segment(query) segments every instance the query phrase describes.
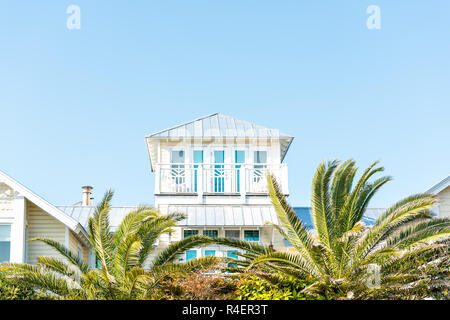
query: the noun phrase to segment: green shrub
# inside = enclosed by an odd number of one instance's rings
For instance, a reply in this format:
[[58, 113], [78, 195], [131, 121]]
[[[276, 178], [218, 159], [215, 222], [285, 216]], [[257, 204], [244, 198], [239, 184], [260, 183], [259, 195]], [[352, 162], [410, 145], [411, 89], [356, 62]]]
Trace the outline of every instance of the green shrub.
[[255, 276], [251, 275], [252, 276], [246, 276], [241, 279], [238, 285], [235, 298], [237, 300], [301, 300], [318, 299], [301, 292], [306, 286], [308, 284], [297, 280], [295, 281], [286, 280], [276, 285], [271, 284]]
[[19, 284], [15, 281], [7, 279], [4, 273], [0, 272], [0, 300], [25, 300], [44, 299], [48, 298], [42, 292], [38, 292], [32, 289]]

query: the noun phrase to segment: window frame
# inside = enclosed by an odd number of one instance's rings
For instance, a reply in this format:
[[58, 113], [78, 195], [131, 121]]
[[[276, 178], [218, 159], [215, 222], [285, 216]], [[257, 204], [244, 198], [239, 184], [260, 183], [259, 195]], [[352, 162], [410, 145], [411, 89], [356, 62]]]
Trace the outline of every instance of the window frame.
[[9, 227], [9, 241], [0, 241], [2, 242], [9, 243], [9, 246], [8, 251], [9, 255], [8, 259], [4, 261], [0, 261], [0, 263], [6, 262], [10, 262], [11, 260], [11, 247], [12, 241], [11, 237], [12, 233], [12, 225], [11, 223], [7, 223], [1, 222], [0, 225], [0, 227], [3, 226]]

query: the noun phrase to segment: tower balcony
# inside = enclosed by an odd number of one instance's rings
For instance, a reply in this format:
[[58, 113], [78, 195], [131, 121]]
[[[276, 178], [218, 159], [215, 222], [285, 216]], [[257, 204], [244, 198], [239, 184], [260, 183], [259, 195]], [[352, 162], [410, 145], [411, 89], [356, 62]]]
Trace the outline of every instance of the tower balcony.
[[156, 181], [155, 194], [191, 195], [239, 195], [243, 196], [252, 194], [259, 195], [263, 195], [268, 194], [266, 175], [269, 173], [275, 176], [281, 187], [281, 191], [285, 194], [288, 194], [288, 172], [286, 164], [281, 164], [273, 165], [257, 163], [251, 164], [177, 164], [159, 164], [156, 169]]

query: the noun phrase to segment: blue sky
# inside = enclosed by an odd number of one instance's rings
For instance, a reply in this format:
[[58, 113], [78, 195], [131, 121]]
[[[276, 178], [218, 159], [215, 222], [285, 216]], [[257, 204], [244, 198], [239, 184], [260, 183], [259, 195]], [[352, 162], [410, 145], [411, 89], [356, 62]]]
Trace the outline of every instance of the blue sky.
[[[145, 1], [36, 1], [2, 0], [0, 8], [0, 168], [54, 204], [71, 204], [81, 199], [81, 185], [92, 184], [97, 201], [108, 187], [116, 189], [115, 205], [153, 204], [153, 178], [143, 137], [148, 134], [216, 111], [280, 130], [296, 137], [285, 160], [289, 165], [290, 202], [298, 206], [309, 205], [310, 185], [315, 168], [324, 159], [355, 159], [362, 169], [377, 159], [395, 179], [379, 193], [372, 203], [372, 207], [384, 207], [412, 193], [424, 191], [450, 173], [450, 89], [449, 1], [384, 1], [380, 0], [362, 1], [235, 0]], [[81, 30], [68, 30], [66, 9], [73, 3], [81, 8]], [[373, 4], [381, 7], [381, 30], [368, 30], [366, 8]]]

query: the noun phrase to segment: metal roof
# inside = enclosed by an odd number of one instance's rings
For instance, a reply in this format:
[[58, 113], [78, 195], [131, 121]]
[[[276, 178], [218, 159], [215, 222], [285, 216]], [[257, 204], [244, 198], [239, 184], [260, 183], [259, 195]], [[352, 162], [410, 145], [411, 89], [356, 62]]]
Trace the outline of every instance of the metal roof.
[[[67, 215], [78, 221], [87, 231], [88, 221], [89, 217], [93, 216], [96, 208], [96, 206], [81, 206], [57, 206], [58, 209], [62, 211]], [[112, 230], [115, 230], [126, 215], [130, 212], [137, 209], [137, 207], [111, 207], [109, 215], [110, 225]]]
[[[169, 207], [169, 212], [178, 212], [186, 214], [186, 219], [177, 224], [181, 227], [193, 227], [216, 226], [221, 227], [244, 226], [262, 226], [267, 221], [278, 225], [278, 219], [275, 211], [272, 206], [240, 205], [215, 206], [213, 205], [189, 205], [185, 206], [179, 205], [173, 205]], [[58, 209], [73, 219], [77, 221], [87, 230], [89, 216], [93, 216], [96, 206], [75, 206], [57, 206]], [[138, 207], [123, 206], [121, 207], [111, 207], [109, 216], [111, 229], [115, 230], [126, 215]], [[310, 214], [311, 207], [293, 207], [297, 214], [303, 221], [308, 229], [314, 229]], [[378, 208], [367, 208], [363, 220], [367, 226], [373, 225], [376, 219], [380, 216], [384, 209]]]
[[186, 227], [192, 227], [215, 226], [221, 227], [244, 226], [263, 226], [267, 221], [278, 225], [278, 219], [272, 206], [256, 206], [252, 205], [232, 206], [221, 206], [206, 205], [202, 206], [169, 206], [169, 212], [178, 212], [186, 214], [186, 219], [178, 223], [179, 226]]
[[[196, 226], [200, 227], [205, 226], [261, 226], [267, 221], [278, 224], [278, 221], [274, 209], [270, 206], [254, 206], [250, 205], [242, 206], [207, 206], [169, 206], [169, 212], [178, 212], [186, 214], [186, 219], [178, 223], [179, 226]], [[78, 221], [81, 225], [87, 229], [89, 217], [93, 216], [96, 206], [57, 206], [57, 208], [72, 218]], [[111, 229], [115, 230], [126, 215], [138, 207], [111, 207], [109, 215]]]
[[235, 138], [269, 139], [273, 138], [280, 139], [280, 157], [282, 162], [294, 137], [282, 132], [277, 129], [272, 129], [233, 117], [218, 113], [214, 113], [174, 127], [170, 128], [148, 135], [146, 138], [149, 148], [150, 158], [153, 168], [151, 141], [162, 139], [209, 139], [220, 138], [218, 139]]
[[[313, 221], [312, 221], [310, 213], [311, 209], [310, 207], [293, 207], [294, 210], [302, 221], [308, 230], [309, 229], [314, 229]], [[370, 226], [374, 224], [376, 220], [382, 213], [385, 209], [379, 208], [367, 208], [363, 217], [362, 220], [367, 226]]]
[[443, 190], [450, 186], [450, 175], [435, 185], [427, 191], [428, 193], [437, 194], [441, 192]]
[[272, 129], [259, 125], [219, 113], [214, 113], [174, 127], [157, 132], [148, 136], [150, 138], [175, 138], [196, 137], [201, 138], [222, 137], [263, 138], [293, 138], [292, 136], [281, 132], [277, 129]]

